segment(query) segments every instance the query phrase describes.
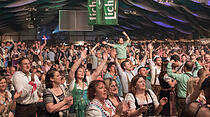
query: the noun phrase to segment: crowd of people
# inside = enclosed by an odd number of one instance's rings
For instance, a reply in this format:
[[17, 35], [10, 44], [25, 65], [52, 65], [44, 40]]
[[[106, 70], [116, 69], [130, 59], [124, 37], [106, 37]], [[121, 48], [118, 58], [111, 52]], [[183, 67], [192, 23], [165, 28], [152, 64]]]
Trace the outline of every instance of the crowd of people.
[[62, 44], [58, 45], [49, 45], [45, 39], [42, 44], [39, 40], [29, 46], [23, 42], [1, 42], [0, 55], [0, 117], [86, 117], [140, 117], [159, 116], [170, 117], [174, 116], [181, 117], [210, 117], [210, 79], [209, 75], [210, 65], [209, 45], [200, 45], [180, 43], [171, 43], [167, 42], [163, 43], [152, 42], [144, 43], [133, 43], [126, 32], [122, 32], [124, 38], [120, 36], [118, 42], [113, 44], [106, 41], [99, 42], [94, 45], [90, 43], [86, 43], [80, 47], [73, 44], [66, 45]]

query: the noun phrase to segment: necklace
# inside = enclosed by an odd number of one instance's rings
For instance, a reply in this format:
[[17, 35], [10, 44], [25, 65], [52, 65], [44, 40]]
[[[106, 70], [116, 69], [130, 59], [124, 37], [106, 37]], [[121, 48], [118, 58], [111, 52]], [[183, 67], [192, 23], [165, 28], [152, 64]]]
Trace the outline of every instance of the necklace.
[[116, 105], [113, 103], [113, 100], [117, 101], [118, 104], [121, 102], [121, 101], [118, 96], [114, 96], [114, 98], [108, 98], [109, 101], [110, 99], [110, 101], [115, 108], [119, 105]]
[[[96, 105], [96, 106], [100, 108], [100, 109], [106, 117], [111, 117], [111, 112], [110, 115], [106, 113], [110, 113], [107, 111], [102, 107], [103, 105], [101, 107], [98, 103], [90, 102], [90, 104]], [[109, 107], [107, 107], [108, 109], [110, 106], [111, 110], [115, 110], [114, 109], [110, 104], [106, 102], [106, 99], [104, 102], [105, 106], [107, 104]]]

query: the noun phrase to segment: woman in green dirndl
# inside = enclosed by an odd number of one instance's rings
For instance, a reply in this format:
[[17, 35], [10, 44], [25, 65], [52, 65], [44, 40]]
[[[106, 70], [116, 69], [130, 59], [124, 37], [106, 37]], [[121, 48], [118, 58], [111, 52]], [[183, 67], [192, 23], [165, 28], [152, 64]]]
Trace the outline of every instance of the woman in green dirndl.
[[87, 55], [87, 51], [85, 50], [81, 53], [81, 57], [75, 62], [70, 71], [69, 76], [69, 80], [70, 86], [69, 86], [71, 93], [72, 91], [73, 100], [73, 104], [70, 109], [70, 113], [75, 114], [76, 114], [77, 117], [85, 117], [85, 113], [86, 107], [89, 103], [88, 97], [87, 96], [87, 92], [88, 86], [91, 81], [96, 79], [98, 77], [106, 63], [108, 57], [106, 52], [103, 56], [104, 59], [94, 72], [90, 76], [86, 76], [85, 71], [86, 68], [84, 66], [80, 65], [85, 58], [86, 60]]

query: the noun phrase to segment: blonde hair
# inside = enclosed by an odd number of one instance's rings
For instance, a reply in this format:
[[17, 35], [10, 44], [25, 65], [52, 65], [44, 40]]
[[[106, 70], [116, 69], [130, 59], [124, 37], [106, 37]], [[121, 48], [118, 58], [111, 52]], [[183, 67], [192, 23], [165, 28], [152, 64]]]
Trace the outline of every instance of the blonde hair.
[[115, 79], [111, 78], [108, 78], [104, 79], [105, 86], [108, 91], [113, 81], [116, 83], [117, 83]]

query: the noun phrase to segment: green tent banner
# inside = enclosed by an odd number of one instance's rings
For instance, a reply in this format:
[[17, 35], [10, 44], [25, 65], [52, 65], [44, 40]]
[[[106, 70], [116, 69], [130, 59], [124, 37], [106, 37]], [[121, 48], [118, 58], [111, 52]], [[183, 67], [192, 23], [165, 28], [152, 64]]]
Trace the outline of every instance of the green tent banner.
[[118, 0], [88, 0], [88, 5], [89, 21], [88, 20], [89, 24], [90, 25], [118, 25]]
[[104, 21], [105, 19], [104, 24], [107, 25], [118, 25], [118, 0], [104, 0]]
[[95, 25], [96, 23], [96, 0], [88, 0], [88, 24], [91, 25]]

